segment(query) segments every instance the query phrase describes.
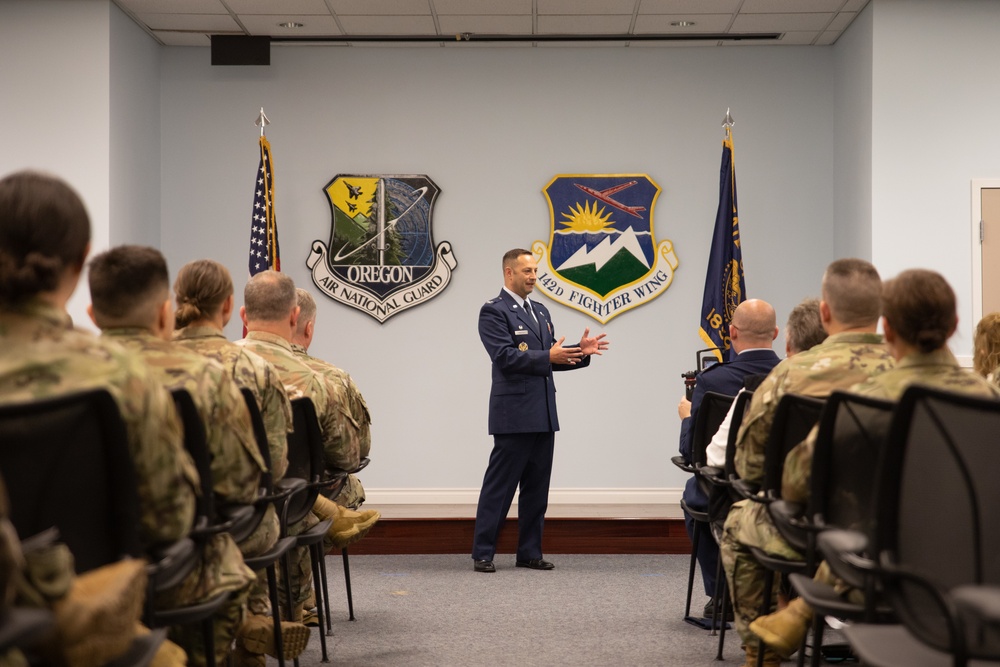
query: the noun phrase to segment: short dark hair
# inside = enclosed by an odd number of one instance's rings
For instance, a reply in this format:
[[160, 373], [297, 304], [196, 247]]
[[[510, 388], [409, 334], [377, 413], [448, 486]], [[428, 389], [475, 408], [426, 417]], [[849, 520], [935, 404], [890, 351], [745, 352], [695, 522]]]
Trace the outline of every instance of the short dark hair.
[[304, 332], [305, 326], [316, 318], [317, 310], [317, 305], [311, 294], [303, 288], [296, 288], [296, 298], [300, 311], [297, 329], [299, 333]]
[[882, 294], [882, 310], [885, 320], [899, 338], [923, 352], [928, 353], [943, 347], [953, 332], [957, 324], [956, 299], [953, 289], [939, 273], [924, 269], [910, 269], [902, 272], [884, 283]]
[[0, 303], [14, 303], [56, 288], [64, 271], [71, 267], [82, 267], [91, 235], [89, 216], [79, 195], [67, 184], [56, 177], [30, 171], [21, 171], [9, 175], [0, 180]]
[[210, 259], [203, 259], [188, 263], [180, 269], [174, 283], [174, 290], [177, 302], [176, 323], [177, 328], [185, 327], [193, 322], [213, 316], [229, 296], [233, 294], [233, 283], [228, 269], [220, 263]]
[[247, 283], [244, 293], [244, 303], [245, 313], [248, 320], [270, 322], [278, 321], [287, 318], [297, 305], [296, 289], [293, 280], [285, 274], [271, 270], [256, 273]]
[[504, 254], [502, 261], [502, 268], [505, 269], [514, 265], [521, 256], [526, 255], [533, 255], [532, 251], [521, 248], [516, 248], [508, 251]]
[[104, 328], [116, 326], [147, 326], [151, 324], [163, 299], [169, 295], [169, 275], [165, 259], [158, 250], [146, 246], [122, 245], [96, 255], [89, 263], [89, 283], [94, 316], [99, 327]]
[[823, 326], [820, 314], [819, 302], [817, 298], [811, 297], [805, 299], [793, 308], [788, 317], [786, 325], [786, 342], [790, 350], [796, 353], [807, 350], [823, 342], [827, 337], [827, 333]]
[[874, 266], [868, 261], [855, 258], [847, 258], [833, 261], [827, 268], [822, 281], [822, 297], [830, 309], [832, 317], [845, 326], [852, 328], [877, 325], [881, 307], [881, 295], [882, 285], [880, 277]]

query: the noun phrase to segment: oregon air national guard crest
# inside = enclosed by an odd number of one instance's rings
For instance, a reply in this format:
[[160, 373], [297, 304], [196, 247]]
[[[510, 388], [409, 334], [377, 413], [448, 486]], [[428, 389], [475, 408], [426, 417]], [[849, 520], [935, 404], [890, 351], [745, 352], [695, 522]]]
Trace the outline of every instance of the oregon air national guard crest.
[[331, 298], [362, 311], [383, 323], [391, 316], [435, 297], [445, 289], [457, 264], [450, 243], [445, 241], [435, 246], [431, 233], [433, 205], [440, 189], [426, 175], [338, 175], [324, 187], [331, 208], [332, 222], [329, 245], [314, 240], [307, 263], [316, 286]]
[[670, 239], [657, 244], [653, 227], [653, 208], [662, 189], [645, 174], [586, 175], [565, 174], [554, 177], [543, 190], [549, 205], [551, 226], [549, 246], [538, 240], [531, 247], [539, 263], [537, 285], [552, 299], [588, 314], [603, 324], [619, 314], [650, 301], [664, 292], [671, 284], [678, 261]]

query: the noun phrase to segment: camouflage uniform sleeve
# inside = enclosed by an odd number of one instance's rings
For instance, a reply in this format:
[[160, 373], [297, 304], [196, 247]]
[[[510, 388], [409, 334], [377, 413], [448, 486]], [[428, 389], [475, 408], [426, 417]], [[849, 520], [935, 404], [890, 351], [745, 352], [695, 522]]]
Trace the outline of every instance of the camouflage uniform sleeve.
[[737, 439], [734, 461], [735, 470], [740, 477], [750, 482], [759, 483], [763, 478], [764, 454], [778, 399], [779, 380], [773, 372], [764, 381], [755, 392], [741, 424]]
[[278, 481], [283, 478], [287, 470], [288, 463], [287, 450], [287, 435], [293, 422], [289, 397], [284, 387], [271, 366], [266, 366], [260, 389], [261, 411], [267, 433], [273, 478]]
[[198, 474], [190, 457], [183, 447], [182, 430], [172, 401], [168, 393], [143, 370], [132, 375], [122, 387], [118, 397], [123, 417], [127, 424], [130, 448], [136, 473], [141, 513], [141, 528], [143, 537], [149, 544], [175, 541], [187, 535], [193, 523], [195, 504], [195, 491], [198, 487]]
[[220, 368], [218, 373], [205, 372], [202, 376], [201, 394], [209, 401], [207, 414], [204, 415], [207, 439], [213, 456], [211, 466], [214, 491], [227, 502], [244, 503], [252, 501], [256, 494], [264, 464], [257, 447], [245, 402], [231, 376]]
[[328, 466], [350, 471], [355, 470], [360, 462], [360, 443], [358, 435], [358, 423], [351, 417], [345, 390], [342, 383], [324, 373], [316, 373], [317, 383], [323, 387], [316, 397], [318, 413], [324, 436], [326, 462]]
[[370, 431], [371, 417], [366, 401], [350, 375], [345, 372], [343, 379], [345, 384], [352, 416], [358, 428], [359, 448], [359, 454], [361, 458], [370, 456], [371, 442], [371, 435]]
[[805, 504], [810, 500], [811, 468], [816, 439], [818, 434], [818, 426], [814, 426], [806, 438], [792, 449], [786, 456], [782, 478], [782, 499], [791, 502]]

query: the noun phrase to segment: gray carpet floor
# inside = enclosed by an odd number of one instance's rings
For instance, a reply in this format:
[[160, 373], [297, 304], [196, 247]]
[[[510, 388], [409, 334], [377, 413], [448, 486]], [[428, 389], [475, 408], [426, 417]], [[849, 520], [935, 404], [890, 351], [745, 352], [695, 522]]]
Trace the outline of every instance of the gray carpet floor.
[[[498, 554], [496, 574], [475, 573], [468, 555], [352, 556], [350, 560], [356, 622], [348, 620], [341, 558], [333, 556], [326, 558], [334, 634], [327, 638], [331, 664], [349, 667], [516, 666], [700, 666], [741, 665], [743, 655], [736, 631], [727, 632], [723, 663], [715, 660], [719, 638], [682, 620], [689, 557], [656, 555], [552, 555], [556, 570], [543, 572], [514, 567], [514, 556]], [[319, 637], [314, 629], [309, 646], [300, 659], [301, 665], [321, 665]], [[699, 611], [708, 599], [701, 591], [697, 578], [692, 607]]]

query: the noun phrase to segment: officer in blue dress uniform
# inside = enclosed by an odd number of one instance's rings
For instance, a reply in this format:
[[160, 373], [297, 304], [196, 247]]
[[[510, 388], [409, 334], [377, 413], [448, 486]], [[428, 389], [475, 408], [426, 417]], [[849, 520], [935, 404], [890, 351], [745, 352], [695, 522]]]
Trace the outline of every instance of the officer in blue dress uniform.
[[542, 570], [551, 570], [555, 566], [542, 558], [542, 535], [552, 463], [555, 431], [559, 429], [552, 372], [588, 367], [591, 356], [609, 348], [603, 334], [591, 338], [587, 328], [577, 345], [564, 345], [565, 336], [556, 340], [550, 314], [542, 304], [528, 299], [536, 281], [537, 263], [530, 250], [514, 249], [503, 256], [504, 286], [499, 296], [485, 303], [479, 313], [479, 334], [492, 363], [492, 383], [489, 407], [489, 433], [494, 436], [494, 446], [484, 478], [478, 505], [472, 554], [476, 572], [495, 572], [493, 561], [497, 540], [515, 492], [519, 486], [518, 519], [519, 531], [516, 566]]

